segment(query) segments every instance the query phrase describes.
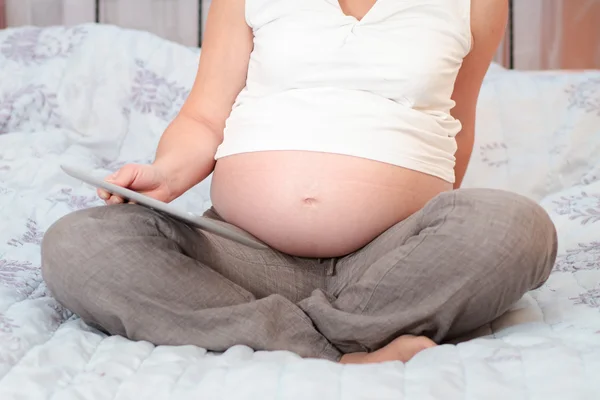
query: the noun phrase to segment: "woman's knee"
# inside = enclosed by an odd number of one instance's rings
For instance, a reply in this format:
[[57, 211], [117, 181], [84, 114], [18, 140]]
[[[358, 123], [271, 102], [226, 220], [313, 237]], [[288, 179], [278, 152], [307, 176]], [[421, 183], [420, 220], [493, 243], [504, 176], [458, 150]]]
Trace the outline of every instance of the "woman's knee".
[[456, 191], [456, 206], [464, 208], [463, 213], [469, 222], [464, 229], [475, 228], [472, 236], [480, 238], [479, 242], [482, 247], [490, 249], [490, 256], [506, 258], [503, 265], [513, 273], [524, 274], [529, 277], [534, 288], [538, 287], [546, 281], [551, 272], [555, 262], [558, 244], [555, 226], [548, 214], [539, 204], [524, 196], [507, 191], [488, 189], [467, 189]]
[[83, 275], [80, 268], [82, 259], [87, 252], [89, 247], [93, 242], [89, 234], [95, 230], [96, 220], [89, 217], [91, 210], [87, 209], [69, 214], [59, 219], [48, 229], [44, 235], [41, 248], [42, 268], [42, 275], [46, 283], [52, 292], [64, 292], [66, 286], [77, 286]]
[[43, 238], [41, 247], [42, 269], [42, 276], [50, 291], [57, 300], [74, 312], [81, 315], [89, 297], [96, 294], [90, 292], [87, 281], [100, 279], [111, 275], [110, 268], [115, 265], [105, 257], [106, 247], [110, 245], [113, 235], [108, 226], [112, 226], [111, 221], [118, 220], [119, 216], [109, 207], [99, 207], [74, 212], [59, 219], [47, 230]]

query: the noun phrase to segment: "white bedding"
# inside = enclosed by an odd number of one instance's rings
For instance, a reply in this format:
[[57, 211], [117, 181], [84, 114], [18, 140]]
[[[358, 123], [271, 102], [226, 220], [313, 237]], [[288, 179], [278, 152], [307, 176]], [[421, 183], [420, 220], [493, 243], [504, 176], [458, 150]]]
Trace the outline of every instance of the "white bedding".
[[[549, 211], [559, 230], [560, 246], [556, 269], [546, 285], [524, 297], [512, 311], [477, 333], [479, 338], [456, 345], [445, 345], [423, 352], [407, 364], [396, 363], [368, 366], [342, 366], [325, 361], [305, 360], [286, 352], [265, 353], [238, 346], [219, 356], [194, 347], [159, 347], [98, 334], [55, 302], [41, 280], [39, 246], [44, 230], [58, 217], [77, 209], [101, 204], [91, 189], [60, 172], [58, 163], [80, 164], [107, 173], [126, 162], [150, 161], [160, 134], [185, 99], [195, 74], [198, 52], [157, 38], [149, 34], [84, 24], [75, 28], [21, 29], [0, 32], [0, 399], [317, 399], [545, 399], [600, 399], [600, 215], [600, 72], [562, 73], [509, 72], [495, 66], [489, 73], [480, 98], [476, 150], [464, 185], [506, 188], [535, 198]], [[207, 180], [175, 203], [196, 212], [209, 206]]]

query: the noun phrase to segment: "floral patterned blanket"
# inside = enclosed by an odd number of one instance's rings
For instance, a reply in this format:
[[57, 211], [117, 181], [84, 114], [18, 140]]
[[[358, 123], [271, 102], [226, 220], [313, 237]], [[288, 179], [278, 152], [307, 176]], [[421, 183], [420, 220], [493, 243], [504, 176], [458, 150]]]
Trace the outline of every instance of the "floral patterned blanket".
[[[546, 285], [528, 294], [508, 313], [473, 335], [474, 339], [455, 345], [445, 345], [422, 353], [408, 363], [345, 367], [323, 361], [303, 360], [287, 352], [264, 353], [237, 346], [220, 355], [194, 347], [161, 347], [104, 335], [87, 326], [52, 298], [41, 279], [39, 245], [45, 230], [56, 218], [78, 209], [101, 204], [91, 188], [66, 176], [59, 168], [61, 162], [85, 166], [106, 174], [126, 162], [150, 162], [160, 134], [185, 100], [194, 78], [199, 52], [163, 40], [149, 34], [109, 26], [83, 25], [74, 27], [24, 28], [0, 31], [0, 399], [298, 399], [325, 398], [336, 399], [587, 399], [600, 398], [600, 227], [600, 72], [511, 72], [494, 65], [488, 74], [479, 103], [476, 145], [464, 185], [509, 189], [532, 197], [546, 208], [559, 228], [560, 250], [554, 273]], [[191, 212], [206, 209], [210, 204], [207, 179], [175, 203]]]

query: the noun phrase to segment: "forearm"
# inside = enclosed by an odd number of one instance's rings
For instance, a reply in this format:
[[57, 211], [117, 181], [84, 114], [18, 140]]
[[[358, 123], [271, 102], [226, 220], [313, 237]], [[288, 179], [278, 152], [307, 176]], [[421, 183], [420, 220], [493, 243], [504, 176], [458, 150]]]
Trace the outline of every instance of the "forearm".
[[197, 184], [205, 179], [213, 170], [215, 163], [214, 157], [216, 150], [222, 139], [222, 132], [216, 132], [208, 123], [204, 123], [181, 112], [167, 128], [160, 139], [153, 164], [159, 167], [166, 174], [174, 198], [178, 197]]

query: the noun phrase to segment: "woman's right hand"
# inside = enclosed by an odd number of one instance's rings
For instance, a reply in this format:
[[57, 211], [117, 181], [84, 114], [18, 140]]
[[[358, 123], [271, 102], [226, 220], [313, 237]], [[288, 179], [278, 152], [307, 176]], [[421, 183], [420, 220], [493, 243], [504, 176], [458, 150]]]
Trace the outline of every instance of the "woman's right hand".
[[[135, 164], [127, 164], [105, 179], [108, 182], [140, 193], [163, 202], [169, 202], [174, 199], [173, 192], [170, 188], [168, 179], [166, 175], [160, 168], [155, 165]], [[103, 199], [108, 204], [120, 204], [124, 202], [123, 198], [119, 196], [113, 195], [103, 189], [98, 189], [97, 192], [99, 197]]]

